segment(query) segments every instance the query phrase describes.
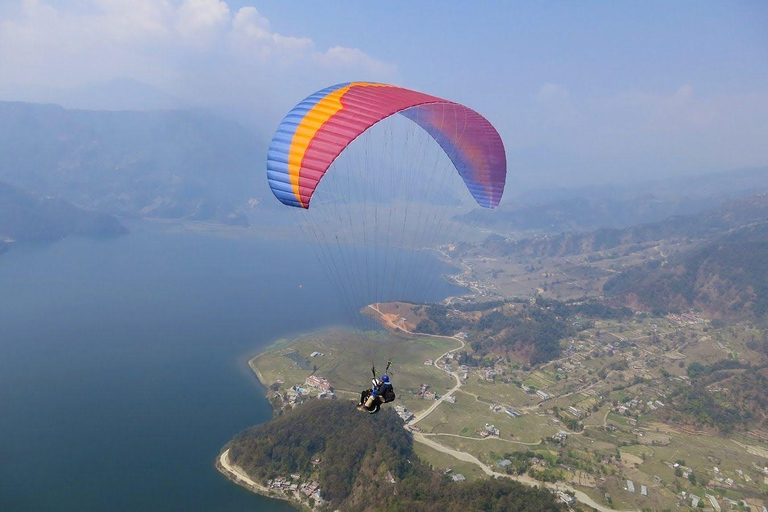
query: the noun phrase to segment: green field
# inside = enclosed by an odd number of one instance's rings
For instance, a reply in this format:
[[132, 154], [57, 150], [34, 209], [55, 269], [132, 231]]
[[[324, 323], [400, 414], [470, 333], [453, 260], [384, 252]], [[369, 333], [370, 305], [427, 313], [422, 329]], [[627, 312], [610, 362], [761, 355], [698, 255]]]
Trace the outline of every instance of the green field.
[[[391, 375], [399, 400], [411, 409], [417, 411], [428, 406], [428, 402], [414, 395], [422, 384], [427, 384], [440, 395], [455, 385], [455, 380], [437, 367], [424, 365], [425, 359], [433, 359], [450, 350], [458, 347], [460, 342], [450, 339], [421, 336], [411, 337], [398, 336], [383, 332], [358, 333], [354, 331], [335, 330], [327, 332], [305, 335], [291, 342], [280, 340], [267, 351], [252, 359], [249, 364], [261, 375], [266, 386], [283, 380], [282, 389], [287, 389], [294, 385], [302, 385], [307, 377], [312, 374], [326, 378], [340, 397], [353, 397], [370, 384], [372, 359], [376, 362], [379, 371], [384, 371], [388, 357], [392, 357]], [[316, 351], [323, 355], [310, 357]]]

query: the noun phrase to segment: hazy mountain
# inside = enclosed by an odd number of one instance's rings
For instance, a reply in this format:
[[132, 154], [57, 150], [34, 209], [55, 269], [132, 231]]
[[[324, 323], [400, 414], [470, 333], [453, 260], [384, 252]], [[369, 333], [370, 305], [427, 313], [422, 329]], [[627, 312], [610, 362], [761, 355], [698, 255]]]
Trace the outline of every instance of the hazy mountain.
[[51, 105], [0, 102], [0, 179], [20, 189], [44, 196], [56, 196], [86, 207], [122, 216], [139, 217], [182, 218], [240, 224], [248, 223], [244, 213], [250, 199], [268, 193], [263, 173], [263, 154], [251, 133], [237, 124], [203, 113], [190, 111], [121, 112], [70, 110]]
[[[114, 216], [100, 212], [90, 211], [76, 206], [64, 200], [51, 197], [40, 197], [20, 191], [8, 185], [0, 183], [0, 240], [56, 240], [71, 235], [82, 235], [98, 237], [124, 234], [128, 231]], [[0, 254], [6, 250], [8, 246], [0, 241]]]
[[728, 200], [768, 191], [768, 168], [761, 168], [628, 184], [599, 186], [586, 188], [533, 190], [517, 196], [513, 190], [507, 193], [514, 195], [514, 200], [506, 199], [496, 211], [477, 209], [459, 218], [467, 223], [504, 232], [532, 230], [556, 233], [567, 231], [584, 231], [602, 228], [621, 228], [637, 224], [657, 222], [671, 216], [691, 214], [708, 210]]
[[524, 254], [536, 256], [564, 256], [586, 254], [665, 239], [672, 237], [684, 237], [699, 238], [723, 232], [750, 222], [760, 221], [768, 218], [768, 195], [760, 194], [754, 196], [732, 200], [706, 212], [688, 215], [672, 216], [660, 222], [648, 223], [621, 229], [606, 228], [588, 232], [577, 233], [573, 232], [556, 235], [533, 237], [515, 241], [510, 241], [498, 236], [490, 237], [485, 243], [485, 247], [497, 255]]
[[181, 100], [154, 87], [129, 78], [120, 78], [92, 84], [68, 91], [56, 93], [54, 102], [70, 109], [109, 110], [113, 111], [126, 110], [143, 111], [177, 109], [185, 108], [186, 106]]

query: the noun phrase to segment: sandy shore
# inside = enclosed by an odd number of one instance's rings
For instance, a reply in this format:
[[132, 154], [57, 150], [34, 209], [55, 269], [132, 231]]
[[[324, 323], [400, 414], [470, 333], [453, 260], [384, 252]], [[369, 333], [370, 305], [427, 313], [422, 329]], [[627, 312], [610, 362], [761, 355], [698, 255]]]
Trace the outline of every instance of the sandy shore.
[[296, 506], [302, 506], [302, 504], [288, 496], [276, 493], [270, 493], [270, 489], [263, 485], [251, 479], [239, 466], [231, 464], [229, 457], [229, 448], [220, 455], [215, 464], [217, 470], [234, 483], [251, 491], [269, 498], [287, 501]]
[[256, 374], [257, 378], [263, 387], [267, 388], [268, 384], [266, 384], [264, 379], [262, 375], [257, 368], [254, 362], [259, 356], [258, 355], [248, 361], [248, 364], [252, 371]]
[[229, 460], [229, 449], [227, 449], [219, 457], [216, 464], [216, 468], [229, 479], [235, 483], [260, 494], [266, 495], [270, 497], [268, 488], [251, 479], [239, 466], [231, 464]]

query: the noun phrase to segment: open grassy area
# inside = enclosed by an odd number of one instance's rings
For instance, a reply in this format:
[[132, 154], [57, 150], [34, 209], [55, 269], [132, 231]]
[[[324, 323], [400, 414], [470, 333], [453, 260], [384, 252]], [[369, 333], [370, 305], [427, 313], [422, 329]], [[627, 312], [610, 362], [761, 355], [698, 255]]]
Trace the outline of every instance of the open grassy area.
[[534, 395], [527, 394], [520, 388], [513, 384], [507, 384], [497, 378], [498, 382], [490, 382], [479, 378], [474, 375], [463, 384], [462, 391], [476, 395], [490, 402], [505, 406], [510, 406], [515, 408], [519, 408], [535, 406], [541, 399]]
[[487, 464], [492, 464], [499, 459], [501, 454], [532, 449], [537, 449], [539, 446], [530, 446], [513, 443], [503, 439], [493, 438], [488, 438], [483, 440], [467, 438], [455, 436], [447, 436], [438, 435], [430, 437], [431, 439], [451, 448], [471, 454]]
[[414, 443], [414, 450], [421, 460], [429, 464], [435, 469], [442, 472], [449, 468], [452, 470], [451, 474], [463, 474], [469, 481], [486, 478], [485, 474], [477, 465], [467, 462], [461, 461], [447, 454], [445, 454], [421, 443]]
[[[379, 372], [383, 371], [388, 358], [392, 357], [393, 364], [391, 374], [399, 400], [410, 409], [417, 411], [426, 408], [429, 403], [414, 395], [424, 383], [440, 394], [454, 386], [455, 381], [442, 370], [424, 364], [425, 359], [433, 359], [450, 350], [459, 346], [459, 342], [451, 339], [421, 336], [407, 337], [378, 331], [363, 333], [341, 329], [306, 335], [292, 341], [279, 340], [270, 349], [251, 360], [250, 364], [261, 377], [266, 386], [282, 381], [281, 389], [287, 389], [294, 385], [302, 385], [307, 377], [313, 374], [328, 379], [339, 397], [353, 397], [370, 384], [370, 369], [372, 358], [377, 362]], [[312, 358], [312, 353], [320, 353]]]

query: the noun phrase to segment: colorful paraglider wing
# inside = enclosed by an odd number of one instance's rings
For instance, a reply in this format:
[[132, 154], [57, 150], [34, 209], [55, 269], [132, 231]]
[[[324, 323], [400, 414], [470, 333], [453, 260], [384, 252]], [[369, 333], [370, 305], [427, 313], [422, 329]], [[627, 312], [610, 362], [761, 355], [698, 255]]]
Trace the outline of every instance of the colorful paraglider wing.
[[495, 208], [502, 197], [506, 175], [506, 160], [501, 138], [491, 124], [479, 114], [462, 105], [411, 90], [384, 84], [354, 82], [329, 87], [310, 96], [293, 108], [281, 122], [269, 148], [267, 163], [267, 174], [270, 187], [277, 198], [286, 205], [307, 208], [317, 185], [338, 155], [359, 135], [376, 123], [399, 112], [418, 124], [434, 138], [450, 158], [476, 201], [483, 207]]

